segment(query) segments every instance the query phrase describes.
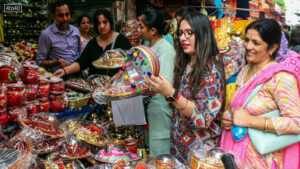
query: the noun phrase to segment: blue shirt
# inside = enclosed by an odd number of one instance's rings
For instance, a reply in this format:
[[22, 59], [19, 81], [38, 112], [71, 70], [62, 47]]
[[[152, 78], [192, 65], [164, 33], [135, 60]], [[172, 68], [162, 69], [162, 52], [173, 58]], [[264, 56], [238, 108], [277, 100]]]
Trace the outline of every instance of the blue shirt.
[[[38, 44], [38, 48], [36, 59], [37, 64], [41, 64], [43, 60], [56, 60], [62, 58], [66, 60], [69, 64], [73, 63], [80, 55], [80, 34], [79, 29], [71, 25], [69, 25], [69, 29], [64, 33], [59, 30], [55, 23], [51, 25], [48, 28], [42, 32], [39, 38]], [[60, 66], [55, 66], [57, 67], [53, 67], [52, 71], [54, 71], [60, 68]]]

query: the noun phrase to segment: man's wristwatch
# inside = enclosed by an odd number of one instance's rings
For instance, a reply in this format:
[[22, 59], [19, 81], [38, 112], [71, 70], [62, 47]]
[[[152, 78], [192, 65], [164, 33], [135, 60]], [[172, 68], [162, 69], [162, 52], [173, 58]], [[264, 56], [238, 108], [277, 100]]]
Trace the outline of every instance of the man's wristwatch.
[[170, 103], [171, 103], [177, 100], [179, 95], [179, 94], [178, 90], [175, 90], [174, 94], [171, 96], [166, 97], [166, 100]]

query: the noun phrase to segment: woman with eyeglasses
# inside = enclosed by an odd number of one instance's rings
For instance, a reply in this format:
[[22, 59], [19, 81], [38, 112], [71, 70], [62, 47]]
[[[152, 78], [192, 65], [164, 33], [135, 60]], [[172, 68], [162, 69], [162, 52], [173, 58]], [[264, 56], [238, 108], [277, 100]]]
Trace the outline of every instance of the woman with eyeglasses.
[[173, 115], [171, 127], [171, 153], [179, 160], [184, 163], [187, 163], [188, 153], [192, 148], [192, 146], [195, 142], [198, 136], [204, 144], [215, 146], [218, 142], [221, 131], [219, 124], [216, 119], [221, 110], [225, 95], [224, 86], [225, 88], [225, 79], [223, 66], [221, 61], [218, 57], [218, 49], [212, 27], [207, 16], [196, 12], [190, 12], [183, 16], [180, 22], [178, 31], [179, 49], [175, 60], [174, 81], [173, 86], [161, 73], [158, 77], [150, 76], [146, 78], [147, 85], [151, 87], [155, 92], [165, 96], [170, 103], [175, 107], [175, 111]]
[[[174, 61], [175, 55], [175, 50], [171, 44], [162, 37], [168, 33], [168, 27], [167, 23], [163, 20], [162, 12], [157, 10], [150, 10], [145, 12], [141, 15], [140, 22], [140, 26], [139, 30], [143, 39], [149, 41], [151, 49], [155, 52], [158, 57], [160, 64], [160, 72], [170, 84], [173, 80]], [[149, 148], [151, 157], [155, 157], [161, 154], [170, 154], [170, 131], [172, 112], [169, 105], [164, 96], [157, 94], [152, 97], [148, 105], [147, 109], [147, 113], [149, 128]]]
[[105, 9], [100, 9], [95, 12], [93, 19], [94, 28], [97, 36], [88, 42], [81, 55], [77, 60], [70, 65], [61, 69], [57, 70], [54, 75], [61, 77], [78, 72], [82, 70], [89, 68], [89, 75], [98, 74], [112, 76], [119, 71], [119, 68], [115, 69], [96, 69], [91, 63], [96, 60], [107, 50], [115, 49], [120, 48], [126, 50], [130, 49], [131, 45], [128, 39], [123, 35], [113, 31], [113, 20], [111, 14]]

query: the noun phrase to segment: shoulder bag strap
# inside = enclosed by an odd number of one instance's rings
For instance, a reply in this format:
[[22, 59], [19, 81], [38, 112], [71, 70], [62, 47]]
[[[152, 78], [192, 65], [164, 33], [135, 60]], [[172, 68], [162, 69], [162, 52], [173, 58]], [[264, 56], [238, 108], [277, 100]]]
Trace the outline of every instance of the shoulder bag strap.
[[114, 37], [113, 44], [112, 42], [111, 50], [114, 49], [114, 46], [117, 38], [119, 34], [117, 31]]
[[250, 95], [245, 102], [242, 107], [243, 108], [249, 103], [261, 88], [264, 84], [265, 83], [262, 83], [260, 84], [252, 91]]

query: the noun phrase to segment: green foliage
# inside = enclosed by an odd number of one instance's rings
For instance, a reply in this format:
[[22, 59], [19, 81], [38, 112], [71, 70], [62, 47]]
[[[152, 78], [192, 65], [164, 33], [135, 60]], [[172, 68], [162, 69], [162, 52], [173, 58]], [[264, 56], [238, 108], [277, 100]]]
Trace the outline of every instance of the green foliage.
[[280, 6], [282, 10], [286, 11], [285, 2], [285, 0], [270, 0], [276, 3]]

